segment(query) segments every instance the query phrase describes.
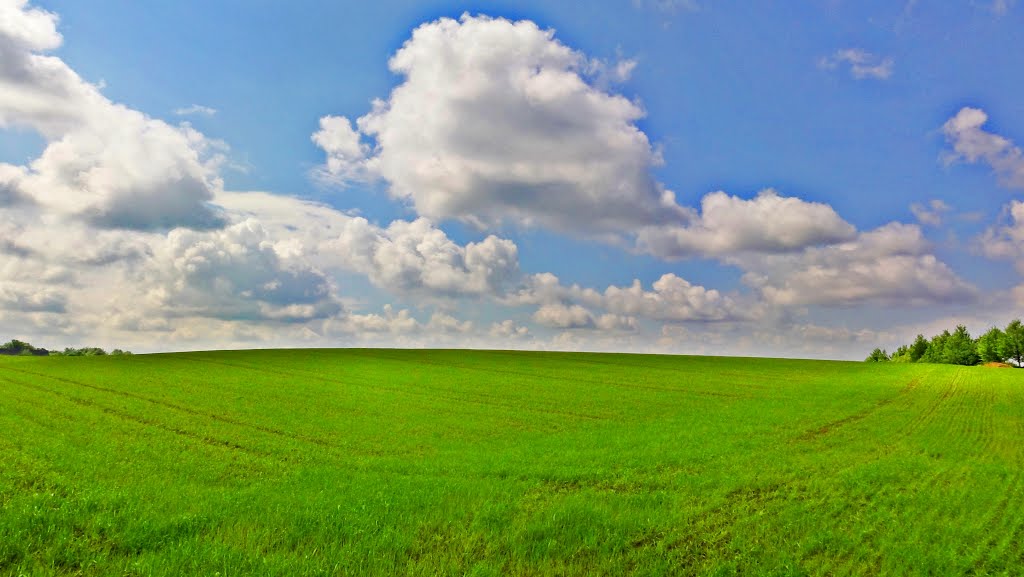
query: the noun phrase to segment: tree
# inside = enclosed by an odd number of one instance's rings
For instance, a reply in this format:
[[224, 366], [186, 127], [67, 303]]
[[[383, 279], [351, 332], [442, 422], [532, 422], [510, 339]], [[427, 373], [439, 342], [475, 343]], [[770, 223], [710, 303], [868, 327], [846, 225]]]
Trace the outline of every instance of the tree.
[[1014, 359], [1018, 366], [1024, 365], [1024, 326], [1018, 318], [1009, 323], [1004, 331], [1004, 337], [1001, 342], [1000, 353], [1005, 359]]
[[890, 359], [888, 355], [885, 350], [880, 348], [877, 348], [872, 351], [872, 353], [867, 357], [866, 362], [888, 362]]
[[11, 354], [19, 354], [25, 350], [31, 350], [32, 346], [28, 343], [13, 338], [12, 340], [0, 346], [0, 350], [7, 351]]
[[929, 347], [929, 342], [922, 334], [918, 334], [915, 340], [909, 349], [909, 357], [911, 362], [918, 362], [924, 357]]
[[29, 343], [15, 339], [1, 345], [0, 346], [0, 354], [5, 355], [16, 355], [29, 356], [34, 354], [35, 348]]
[[1002, 350], [1003, 346], [1002, 342], [1005, 337], [1003, 332], [998, 327], [993, 327], [979, 338], [977, 342], [977, 352], [982, 362], [1004, 362], [1008, 358], [1002, 354]]
[[890, 357], [890, 361], [893, 362], [906, 363], [911, 362], [910, 357], [910, 350], [909, 346], [905, 345], [901, 345], [892, 353]]
[[108, 354], [102, 348], [94, 347], [73, 348], [69, 347], [62, 352], [62, 356], [103, 356]]
[[974, 341], [964, 325], [957, 325], [955, 331], [945, 339], [944, 346], [943, 358], [946, 363], [961, 365], [975, 365], [978, 361], [978, 354], [977, 354]]
[[945, 343], [951, 335], [947, 329], [942, 333], [932, 338], [928, 347], [924, 355], [920, 360], [927, 363], [942, 363], [946, 362], [945, 355]]

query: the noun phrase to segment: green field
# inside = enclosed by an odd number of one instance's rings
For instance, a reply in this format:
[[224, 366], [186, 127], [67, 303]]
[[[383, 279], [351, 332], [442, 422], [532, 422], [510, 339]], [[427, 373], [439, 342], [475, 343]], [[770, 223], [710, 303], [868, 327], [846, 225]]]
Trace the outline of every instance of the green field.
[[79, 358], [0, 358], [0, 575], [623, 575], [1021, 575], [1024, 568], [1024, 371], [980, 367], [635, 355], [393, 350], [278, 350]]

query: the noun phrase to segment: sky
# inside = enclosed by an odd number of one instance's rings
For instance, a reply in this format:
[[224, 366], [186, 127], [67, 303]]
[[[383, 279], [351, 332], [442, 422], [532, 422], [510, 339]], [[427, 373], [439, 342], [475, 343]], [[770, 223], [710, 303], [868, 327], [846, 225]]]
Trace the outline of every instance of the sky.
[[0, 0], [0, 335], [52, 348], [87, 346], [153, 351], [280, 347], [455, 347], [862, 359], [877, 345], [889, 348], [963, 323], [975, 334], [1024, 314], [1024, 7], [1014, 0], [739, 2], [704, 0], [626, 0], [590, 3], [405, 1], [319, 2]]

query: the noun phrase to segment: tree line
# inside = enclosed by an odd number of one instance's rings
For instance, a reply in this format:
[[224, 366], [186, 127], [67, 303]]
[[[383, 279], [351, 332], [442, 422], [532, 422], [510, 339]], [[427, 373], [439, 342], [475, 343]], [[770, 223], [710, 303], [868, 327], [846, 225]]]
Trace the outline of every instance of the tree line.
[[1024, 324], [1017, 319], [1012, 321], [1003, 329], [993, 327], [977, 338], [972, 338], [965, 325], [958, 325], [953, 332], [946, 330], [929, 340], [919, 333], [912, 344], [899, 346], [890, 356], [884, 348], [875, 348], [867, 358], [866, 362], [913, 362], [967, 365], [975, 365], [981, 363], [1004, 363], [1011, 360], [1019, 367], [1024, 365]]
[[17, 356], [96, 356], [117, 355], [132, 355], [130, 351], [119, 349], [115, 349], [109, 352], [99, 347], [87, 347], [77, 348], [67, 347], [62, 351], [52, 350], [36, 347], [24, 341], [14, 339], [6, 343], [0, 345], [0, 355]]

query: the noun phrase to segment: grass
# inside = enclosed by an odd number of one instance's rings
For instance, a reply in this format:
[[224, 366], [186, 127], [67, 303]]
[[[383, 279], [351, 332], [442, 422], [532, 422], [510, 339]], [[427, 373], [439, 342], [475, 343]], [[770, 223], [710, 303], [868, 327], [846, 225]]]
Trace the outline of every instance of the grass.
[[690, 575], [1020, 575], [1024, 569], [1024, 462], [1024, 371], [969, 367], [631, 355], [449, 351], [349, 350], [277, 350], [79, 358], [0, 358], [0, 575]]

